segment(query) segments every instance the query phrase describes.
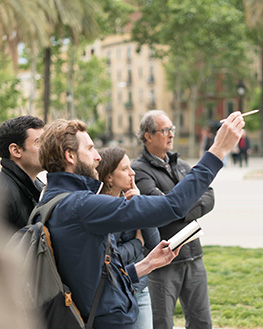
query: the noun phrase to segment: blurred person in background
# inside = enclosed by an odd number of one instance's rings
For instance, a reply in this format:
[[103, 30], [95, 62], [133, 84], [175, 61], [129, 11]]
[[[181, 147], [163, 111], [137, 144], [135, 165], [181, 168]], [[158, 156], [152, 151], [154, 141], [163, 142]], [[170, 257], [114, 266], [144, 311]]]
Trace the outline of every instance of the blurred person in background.
[[243, 159], [244, 161], [246, 166], [248, 166], [248, 158], [250, 151], [250, 141], [247, 135], [245, 130], [243, 130], [243, 134], [238, 144], [239, 152], [239, 159], [240, 167], [244, 166], [243, 165]]

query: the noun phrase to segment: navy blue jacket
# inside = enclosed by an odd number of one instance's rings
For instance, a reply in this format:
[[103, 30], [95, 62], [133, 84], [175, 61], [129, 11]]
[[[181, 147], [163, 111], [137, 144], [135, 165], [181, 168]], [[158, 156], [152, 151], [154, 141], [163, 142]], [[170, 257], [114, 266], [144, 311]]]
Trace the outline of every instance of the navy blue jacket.
[[[62, 192], [72, 192], [56, 206], [49, 220], [49, 227], [58, 269], [64, 282], [69, 286], [72, 292], [73, 299], [79, 308], [82, 315], [88, 316], [101, 274], [107, 238], [107, 233], [135, 230], [139, 228], [156, 227], [184, 217], [196, 202], [206, 190], [219, 170], [222, 166], [222, 162], [211, 153], [206, 152], [201, 160], [183, 180], [175, 186], [173, 190], [165, 196], [134, 196], [130, 201], [123, 198], [95, 194], [99, 190], [100, 182], [86, 177], [74, 174], [61, 172], [48, 174], [48, 184], [41, 203], [45, 202]], [[117, 281], [117, 285], [106, 280], [94, 323], [94, 329], [133, 329], [138, 313], [138, 308], [129, 277], [125, 276], [119, 269], [120, 265], [120, 260], [117, 254], [113, 253], [111, 262], [113, 273]], [[116, 246], [114, 236], [111, 243]]]

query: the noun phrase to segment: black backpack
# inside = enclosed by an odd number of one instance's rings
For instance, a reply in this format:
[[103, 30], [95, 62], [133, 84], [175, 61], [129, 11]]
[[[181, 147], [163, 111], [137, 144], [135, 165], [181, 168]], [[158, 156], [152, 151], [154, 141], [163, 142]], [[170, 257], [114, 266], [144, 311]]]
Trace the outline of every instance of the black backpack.
[[[26, 279], [24, 285], [25, 299], [21, 301], [28, 313], [33, 312], [39, 319], [39, 328], [54, 329], [91, 329], [92, 327], [98, 304], [110, 263], [110, 255], [112, 247], [109, 234], [106, 250], [105, 263], [103, 267], [101, 279], [99, 283], [87, 324], [85, 324], [76, 306], [72, 300], [70, 289], [62, 282], [56, 266], [55, 260], [48, 229], [45, 225], [57, 203], [70, 193], [61, 193], [46, 203], [35, 207], [32, 212], [29, 218], [28, 225], [21, 229], [13, 235], [7, 246], [12, 248], [20, 254], [24, 252], [24, 260], [22, 274]], [[37, 215], [41, 215], [40, 221], [35, 222]]]

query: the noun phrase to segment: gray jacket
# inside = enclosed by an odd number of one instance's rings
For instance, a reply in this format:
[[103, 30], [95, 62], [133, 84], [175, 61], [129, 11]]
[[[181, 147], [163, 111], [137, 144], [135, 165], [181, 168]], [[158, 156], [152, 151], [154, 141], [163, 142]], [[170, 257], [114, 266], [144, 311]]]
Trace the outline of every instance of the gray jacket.
[[[178, 153], [167, 152], [167, 154], [171, 171], [167, 167], [167, 165], [160, 160], [150, 154], [145, 146], [144, 147], [142, 153], [136, 160], [132, 162], [132, 167], [136, 173], [135, 180], [136, 178], [136, 183], [142, 194], [149, 195], [161, 195], [169, 193], [175, 185], [185, 177], [188, 172], [190, 172], [191, 168], [186, 162], [178, 158]], [[185, 217], [180, 220], [175, 221], [165, 226], [159, 227], [161, 238], [167, 240], [190, 222], [201, 217], [212, 210], [214, 206], [214, 195], [213, 190], [210, 186], [203, 195], [188, 213]], [[183, 246], [178, 257], [175, 258], [173, 262], [190, 261], [202, 257], [202, 249], [199, 238]]]

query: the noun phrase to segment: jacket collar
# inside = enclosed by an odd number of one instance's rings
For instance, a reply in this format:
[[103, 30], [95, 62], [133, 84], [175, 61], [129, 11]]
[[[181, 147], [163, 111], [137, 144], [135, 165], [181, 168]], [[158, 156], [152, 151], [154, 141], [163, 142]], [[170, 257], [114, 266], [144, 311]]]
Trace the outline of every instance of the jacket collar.
[[53, 173], [48, 173], [47, 177], [48, 185], [48, 189], [56, 189], [68, 191], [73, 192], [73, 191], [82, 190], [89, 190], [94, 193], [97, 194], [100, 192], [103, 185], [100, 181], [89, 177], [84, 176], [71, 173], [63, 172], [57, 172]]
[[[142, 152], [142, 156], [153, 166], [157, 167], [161, 167], [165, 168], [165, 162], [164, 162], [156, 157], [153, 156], [148, 150], [144, 144]], [[171, 165], [176, 165], [180, 153], [168, 152], [166, 154], [168, 157], [170, 166]]]
[[24, 192], [37, 201], [38, 201], [40, 194], [40, 193], [44, 186], [44, 184], [41, 180], [37, 178], [34, 183], [32, 180], [26, 172], [19, 166], [13, 161], [9, 159], [4, 158], [1, 160], [2, 170], [2, 171], [14, 181]]

